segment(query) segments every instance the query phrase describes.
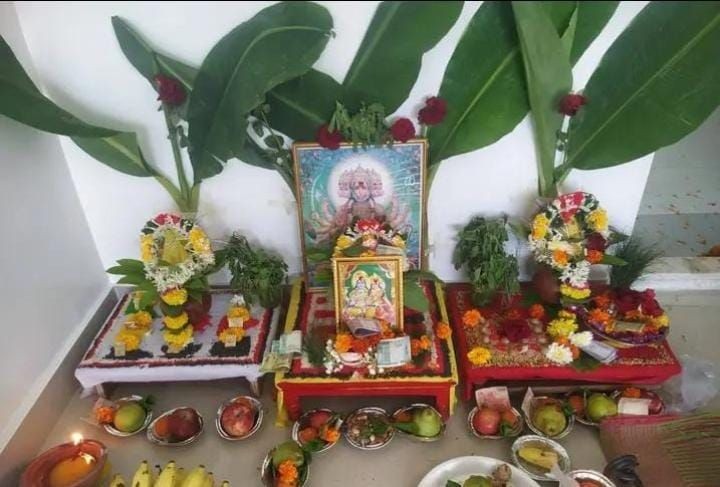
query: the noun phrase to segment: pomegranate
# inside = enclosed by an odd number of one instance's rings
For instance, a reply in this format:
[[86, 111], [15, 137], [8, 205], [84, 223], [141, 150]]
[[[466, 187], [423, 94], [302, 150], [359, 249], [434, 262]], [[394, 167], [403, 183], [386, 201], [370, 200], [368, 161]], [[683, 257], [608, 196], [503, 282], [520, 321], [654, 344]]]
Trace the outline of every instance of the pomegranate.
[[229, 436], [240, 437], [247, 435], [253, 427], [255, 418], [255, 412], [253, 408], [242, 402], [236, 402], [227, 406], [223, 411], [221, 417], [221, 422], [222, 428]]
[[473, 419], [473, 426], [477, 432], [483, 435], [494, 435], [498, 434], [501, 418], [500, 412], [486, 407], [482, 407], [475, 415]]
[[197, 434], [200, 430], [200, 423], [198, 414], [193, 408], [181, 408], [170, 414], [168, 418], [168, 428], [171, 437], [177, 441], [183, 441], [188, 439]]

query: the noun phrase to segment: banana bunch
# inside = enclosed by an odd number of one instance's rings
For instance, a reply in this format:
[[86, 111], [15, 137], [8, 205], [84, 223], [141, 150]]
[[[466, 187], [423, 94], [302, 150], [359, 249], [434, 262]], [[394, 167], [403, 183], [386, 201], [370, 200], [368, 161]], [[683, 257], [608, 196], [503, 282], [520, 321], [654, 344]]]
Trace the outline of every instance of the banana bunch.
[[[155, 479], [147, 461], [142, 461], [132, 478], [130, 483], [125, 482], [121, 475], [115, 475], [110, 482], [109, 487], [217, 487], [212, 472], [208, 472], [205, 467], [201, 465], [187, 472], [182, 468], [177, 466], [174, 461], [170, 461], [160, 472]], [[227, 480], [221, 483], [219, 487], [231, 487]]]

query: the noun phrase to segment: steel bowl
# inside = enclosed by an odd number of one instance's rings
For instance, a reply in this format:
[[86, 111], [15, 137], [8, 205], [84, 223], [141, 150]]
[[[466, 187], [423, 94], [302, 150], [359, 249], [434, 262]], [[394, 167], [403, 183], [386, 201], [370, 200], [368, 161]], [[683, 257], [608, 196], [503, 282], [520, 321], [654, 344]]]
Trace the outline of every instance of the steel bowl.
[[[394, 437], [396, 431], [392, 425], [391, 419], [388, 414], [384, 409], [377, 407], [364, 407], [353, 412], [346, 417], [344, 425], [344, 436], [350, 445], [356, 448], [367, 451], [377, 450], [386, 446], [391, 442]], [[388, 423], [389, 429], [388, 437], [384, 442], [370, 446], [361, 444], [350, 435], [348, 430], [352, 421], [355, 416], [363, 413], [383, 418]]]
[[[141, 427], [132, 432], [124, 432], [117, 429], [111, 424], [103, 424], [104, 429], [111, 435], [119, 437], [129, 437], [141, 432], [149, 426], [152, 422], [153, 414], [151, 410], [150, 411], [146, 410], [146, 417]], [[114, 402], [119, 406], [125, 403], [138, 402], [142, 402], [143, 398], [137, 394], [116, 399]]]
[[[594, 427], [599, 427], [600, 423], [592, 421], [586, 417], [588, 416], [573, 414], [576, 421], [584, 425]], [[588, 390], [575, 390], [565, 394], [565, 400], [569, 399], [570, 396], [580, 393], [582, 396], [586, 407], [587, 405]]]
[[[293, 440], [299, 444], [301, 444], [299, 437], [299, 433], [303, 424], [305, 424], [314, 413], [320, 412], [324, 412], [338, 417], [337, 421], [335, 425], [338, 429], [341, 429], [343, 424], [343, 420], [338, 413], [329, 409], [320, 408], [311, 410], [303, 414], [293, 425], [291, 435]], [[322, 448], [312, 452], [313, 454], [322, 453], [328, 450], [338, 443], [339, 440], [331, 443], [323, 442], [326, 444]]]
[[487, 439], [494, 440], [517, 437], [521, 434], [524, 428], [524, 422], [522, 414], [515, 408], [511, 409], [518, 419], [517, 426], [507, 436], [499, 435], [483, 435], [476, 430], [473, 425], [473, 420], [479, 409], [476, 405], [470, 412], [467, 419], [469, 429], [475, 436], [481, 439]]
[[[661, 408], [659, 412], [655, 413], [649, 413], [650, 416], [657, 415], [662, 415], [665, 411], [665, 402], [661, 396], [655, 392], [641, 387], [635, 387], [641, 390], [643, 394], [655, 397], [660, 400], [661, 404]], [[617, 401], [618, 403], [625, 388], [632, 386], [628, 386], [623, 388], [615, 390], [610, 396]], [[650, 397], [640, 396], [643, 399], [653, 399]]]
[[[198, 411], [193, 408], [183, 406], [174, 408], [165, 412], [156, 418], [149, 426], [146, 431], [148, 440], [156, 445], [174, 447], [178, 447], [185, 446], [194, 442], [201, 435], [204, 430], [204, 421], [202, 416]], [[167, 416], [179, 409], [193, 409], [196, 413], [198, 417], [200, 428], [197, 434], [185, 440], [177, 442], [169, 442], [155, 436], [154, 431], [154, 427], [157, 421], [166, 416]]]
[[566, 450], [557, 442], [542, 436], [532, 435], [527, 435], [519, 438], [512, 444], [511, 451], [514, 464], [535, 480], [548, 481], [555, 481], [556, 479], [551, 475], [549, 471], [526, 461], [519, 456], [519, 450], [523, 447], [537, 447], [547, 449], [551, 449], [557, 453], [559, 460], [558, 465], [561, 471], [567, 474], [571, 468], [571, 463], [570, 458]]
[[590, 470], [575, 470], [570, 472], [569, 472], [568, 476], [574, 480], [578, 481], [581, 480], [587, 480], [592, 481], [597, 484], [598, 487], [616, 487], [616, 484], [602, 474], [598, 472]]
[[[250, 396], [237, 396], [226, 401], [218, 408], [215, 421], [216, 428], [219, 435], [224, 439], [230, 441], [239, 441], [247, 439], [258, 431], [262, 424], [264, 415], [262, 403], [255, 398]], [[249, 432], [243, 436], [233, 436], [227, 433], [222, 427], [221, 418], [226, 407], [241, 399], [243, 399], [250, 403], [255, 410], [255, 421], [253, 426]]]
[[[272, 467], [272, 456], [275, 449], [273, 447], [266, 455], [261, 466], [261, 479], [265, 487], [274, 487], [275, 483], [274, 483]], [[302, 487], [307, 484], [310, 472], [310, 464], [306, 460], [299, 472], [299, 480], [298, 487]]]
[[393, 428], [401, 435], [409, 438], [412, 440], [419, 442], [433, 442], [439, 440], [444, 435], [446, 428], [446, 423], [443, 421], [442, 416], [435, 408], [430, 405], [423, 403], [415, 403], [406, 407], [400, 408], [393, 413], [391, 417], [394, 423], [397, 416], [404, 412], [408, 412], [414, 409], [423, 408], [431, 409], [441, 420], [441, 427], [439, 432], [437, 435], [430, 437], [416, 435], [402, 430], [398, 428]]
[[525, 419], [528, 426], [532, 431], [538, 435], [548, 438], [556, 439], [561, 439], [567, 436], [573, 429], [575, 421], [575, 414], [566, 415], [567, 423], [565, 429], [558, 434], [551, 437], [534, 425], [531, 417], [536, 407], [536, 403], [541, 400], [546, 401], [551, 400], [558, 403], [562, 407], [562, 400], [543, 396], [534, 397], [531, 407], [531, 415], [529, 416], [525, 413]]

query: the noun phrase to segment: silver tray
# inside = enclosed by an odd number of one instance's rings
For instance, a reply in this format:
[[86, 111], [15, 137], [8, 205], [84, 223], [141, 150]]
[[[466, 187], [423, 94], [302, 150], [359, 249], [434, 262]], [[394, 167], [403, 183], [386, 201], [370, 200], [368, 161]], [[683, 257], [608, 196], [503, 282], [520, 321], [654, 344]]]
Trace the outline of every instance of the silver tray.
[[[538, 428], [533, 423], [532, 418], [525, 414], [525, 419], [528, 426], [533, 432], [540, 436], [557, 440], [565, 437], [572, 431], [575, 421], [575, 415], [566, 416], [567, 422], [565, 429], [558, 434], [551, 437]], [[534, 398], [533, 399], [533, 403], [531, 407], [531, 414], [534, 410], [536, 401], [543, 400], [552, 399], [562, 404], [562, 400], [545, 396], [539, 396]]]
[[[339, 417], [336, 423], [336, 428], [342, 429], [343, 420], [338, 413], [329, 409], [320, 408], [311, 410], [303, 414], [293, 425], [291, 435], [293, 440], [297, 443], [302, 445], [299, 439], [299, 433], [301, 424], [314, 413], [319, 412], [326, 412]], [[332, 443], [325, 442], [325, 446], [318, 450], [311, 452], [314, 454], [322, 453], [328, 450], [338, 443], [340, 439]]]
[[390, 418], [394, 421], [397, 415], [403, 412], [418, 408], [427, 408], [433, 410], [441, 420], [441, 427], [439, 432], [437, 435], [430, 437], [416, 435], [402, 430], [398, 428], [394, 428], [399, 434], [418, 442], [435, 442], [442, 438], [446, 429], [446, 424], [441, 415], [435, 408], [430, 405], [423, 403], [414, 403], [409, 406], [397, 409]]
[[532, 464], [520, 458], [518, 452], [522, 447], [527, 446], [543, 447], [552, 449], [558, 454], [559, 460], [558, 465], [561, 471], [567, 474], [571, 468], [570, 458], [566, 450], [558, 443], [552, 440], [542, 436], [532, 435], [527, 435], [519, 438], [512, 444], [511, 451], [514, 464], [535, 480], [548, 481], [555, 481], [555, 478], [546, 470]]
[[[261, 466], [261, 479], [265, 487], [274, 487], [272, 475], [272, 454], [275, 448], [272, 448], [266, 455]], [[302, 487], [307, 484], [310, 472], [310, 464], [305, 461], [304, 467], [300, 473], [298, 487]]]
[[[263, 421], [264, 415], [262, 403], [255, 398], [250, 396], [237, 396], [226, 401], [218, 408], [215, 421], [216, 428], [219, 435], [224, 439], [231, 441], [239, 441], [247, 439], [259, 430]], [[244, 399], [251, 403], [256, 412], [254, 425], [246, 435], [238, 437], [227, 434], [222, 427], [221, 418], [223, 412], [225, 408], [240, 399]]]
[[[347, 416], [345, 420], [344, 429], [344, 436], [350, 445], [356, 448], [367, 451], [377, 450], [386, 446], [391, 442], [394, 437], [396, 431], [392, 425], [392, 422], [388, 414], [384, 409], [377, 407], [365, 407], [357, 410]], [[385, 417], [386, 420], [389, 426], [389, 435], [386, 441], [380, 444], [369, 446], [365, 446], [352, 439], [348, 432], [348, 427], [353, 416], [362, 413], [366, 413]]]
[[[147, 429], [147, 437], [149, 441], [160, 446], [179, 447], [187, 445], [197, 440], [204, 430], [204, 421], [202, 415], [193, 408], [182, 406], [167, 411], [160, 415], [151, 423]], [[154, 435], [154, 426], [157, 421], [162, 418], [169, 415], [179, 409], [193, 409], [197, 413], [200, 425], [200, 429], [197, 434], [185, 440], [178, 442], [168, 442], [159, 438]]]
[[567, 475], [574, 480], [591, 480], [597, 483], [602, 487], [616, 487], [616, 484], [609, 479], [605, 476], [595, 471], [589, 470], [574, 470]]
[[[152, 421], [153, 415], [152, 411], [146, 410], [146, 417], [141, 427], [132, 432], [125, 432], [118, 430], [111, 424], [103, 424], [104, 429], [110, 434], [119, 437], [129, 437], [141, 432], [149, 426]], [[140, 402], [144, 399], [138, 395], [132, 395], [117, 399], [114, 402], [119, 405], [123, 403], [136, 402]]]
[[515, 408], [511, 409], [518, 418], [518, 423], [515, 429], [510, 432], [507, 436], [497, 435], [483, 435], [476, 431], [473, 425], [473, 419], [479, 408], [476, 405], [470, 412], [467, 419], [470, 431], [477, 437], [481, 439], [489, 439], [493, 440], [518, 437], [521, 434], [524, 428], [524, 422], [522, 414]]

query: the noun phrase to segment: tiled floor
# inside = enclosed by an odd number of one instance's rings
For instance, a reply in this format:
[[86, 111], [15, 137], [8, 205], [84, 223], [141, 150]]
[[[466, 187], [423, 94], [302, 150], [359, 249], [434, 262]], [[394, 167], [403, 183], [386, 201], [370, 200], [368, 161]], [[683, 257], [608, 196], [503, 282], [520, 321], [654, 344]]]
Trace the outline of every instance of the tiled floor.
[[[46, 447], [66, 441], [72, 432], [81, 431], [85, 436], [102, 440], [109, 448], [113, 470], [131, 476], [138, 462], [146, 458], [153, 464], [163, 464], [172, 458], [186, 467], [201, 463], [211, 467], [219, 479], [228, 479], [236, 487], [260, 487], [259, 468], [264, 455], [272, 446], [289, 438], [289, 429], [274, 427], [275, 413], [268, 387], [262, 400], [266, 410], [266, 421], [261, 431], [246, 442], [227, 443], [217, 435], [213, 422], [217, 406], [224, 400], [236, 394], [249, 392], [247, 386], [229, 381], [208, 383], [176, 383], [119, 386], [114, 394], [139, 393], [156, 395], [158, 411], [182, 405], [196, 407], [206, 419], [206, 431], [195, 444], [182, 448], [166, 448], [153, 446], [141, 435], [124, 439], [113, 437], [83, 421], [93, 402], [75, 395], [62, 412], [56, 426], [47, 436]], [[310, 485], [317, 487], [414, 487], [433, 466], [450, 458], [467, 455], [483, 455], [509, 461], [510, 440], [480, 441], [472, 436], [466, 427], [467, 405], [460, 404], [443, 440], [430, 444], [413, 443], [399, 436], [385, 449], [374, 452], [359, 451], [342, 442], [330, 451], [316, 457], [311, 468]], [[720, 362], [720, 292], [666, 293], [659, 296], [672, 318], [671, 341], [678, 353]], [[569, 451], [575, 468], [602, 469], [605, 463], [595, 430], [580, 425], [562, 442]], [[307, 403], [306, 407], [323, 405], [346, 411], [361, 405], [377, 404], [387, 408], [400, 406], [396, 401], [368, 399], [356, 402], [340, 399], [324, 402]], [[720, 402], [717, 398], [712, 405], [718, 407]]]

